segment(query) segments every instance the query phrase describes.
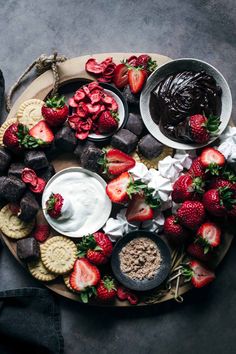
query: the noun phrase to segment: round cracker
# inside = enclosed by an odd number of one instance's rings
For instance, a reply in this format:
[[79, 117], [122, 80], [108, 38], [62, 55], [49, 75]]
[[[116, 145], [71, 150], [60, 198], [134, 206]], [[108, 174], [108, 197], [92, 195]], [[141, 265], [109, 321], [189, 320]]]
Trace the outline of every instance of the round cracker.
[[35, 262], [28, 263], [28, 268], [31, 274], [37, 279], [41, 281], [45, 281], [45, 282], [54, 280], [57, 276], [57, 274], [52, 273], [49, 271], [47, 269], [44, 265], [41, 260], [39, 260]]
[[33, 229], [35, 224], [35, 220], [29, 222], [25, 222], [21, 220], [15, 215], [14, 215], [10, 209], [9, 204], [8, 204], [1, 209], [0, 214], [0, 228], [3, 233], [10, 238], [15, 239], [20, 239], [25, 237], [29, 235]]
[[47, 240], [41, 247], [41, 255], [42, 261], [45, 267], [51, 272], [58, 274], [64, 274], [72, 270], [75, 261], [77, 257], [77, 248], [74, 242], [67, 238], [62, 236], [56, 236]]
[[39, 99], [29, 99], [21, 104], [17, 112], [17, 118], [19, 122], [20, 123], [26, 125], [29, 129], [36, 125], [39, 121], [43, 120], [44, 118], [41, 111], [42, 107], [45, 103], [45, 102]]
[[10, 119], [7, 120], [1, 125], [0, 130], [0, 146], [4, 146], [3, 141], [3, 137], [6, 130], [10, 126], [15, 123], [17, 123], [17, 119], [15, 118]]
[[145, 158], [140, 152], [137, 152], [138, 155], [140, 159], [140, 163], [141, 162], [146, 165], [146, 166], [148, 169], [152, 168], [157, 169], [159, 161], [163, 160], [166, 157], [170, 155], [171, 157], [173, 154], [173, 149], [169, 147], [165, 146], [164, 146], [163, 150], [160, 155], [159, 154], [156, 158], [150, 159]]
[[65, 274], [63, 277], [64, 282], [66, 286], [70, 291], [74, 291], [75, 290], [71, 287], [70, 282], [70, 272], [69, 274]]

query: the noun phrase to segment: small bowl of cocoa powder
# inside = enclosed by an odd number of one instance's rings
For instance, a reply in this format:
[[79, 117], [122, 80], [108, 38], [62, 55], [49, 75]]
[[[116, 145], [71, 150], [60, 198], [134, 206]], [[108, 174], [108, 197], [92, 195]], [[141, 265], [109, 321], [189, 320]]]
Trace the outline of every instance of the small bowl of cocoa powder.
[[152, 232], [143, 230], [138, 230], [126, 234], [122, 239], [118, 241], [113, 251], [111, 262], [113, 272], [118, 281], [125, 286], [133, 290], [140, 291], [147, 291], [159, 286], [166, 278], [170, 272], [171, 262], [171, 256], [169, 248], [163, 240], [156, 234]]

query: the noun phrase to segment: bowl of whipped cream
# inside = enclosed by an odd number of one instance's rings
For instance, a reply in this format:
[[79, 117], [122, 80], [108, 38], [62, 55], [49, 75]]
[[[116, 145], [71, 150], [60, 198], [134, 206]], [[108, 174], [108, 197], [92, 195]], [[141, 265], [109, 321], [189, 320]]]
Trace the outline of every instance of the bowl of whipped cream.
[[[48, 182], [44, 190], [42, 198], [42, 207], [46, 220], [54, 230], [63, 235], [70, 237], [78, 238], [97, 231], [105, 224], [111, 213], [112, 204], [106, 193], [106, 183], [102, 177], [95, 173], [80, 167], [70, 167], [57, 172]], [[58, 218], [54, 218], [49, 215], [47, 211], [46, 203], [52, 194], [59, 194], [63, 197], [63, 204], [61, 210], [61, 214]]]

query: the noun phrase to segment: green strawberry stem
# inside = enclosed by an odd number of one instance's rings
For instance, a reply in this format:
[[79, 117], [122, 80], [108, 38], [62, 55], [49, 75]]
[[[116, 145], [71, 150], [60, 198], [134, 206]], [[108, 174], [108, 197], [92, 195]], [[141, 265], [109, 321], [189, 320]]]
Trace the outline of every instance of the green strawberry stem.
[[29, 134], [29, 130], [28, 127], [22, 124], [20, 124], [19, 123], [18, 128], [17, 136], [19, 140], [19, 144], [24, 147], [29, 149], [33, 149], [46, 144], [43, 140], [34, 138], [34, 137]]
[[90, 298], [93, 296], [96, 296], [97, 294], [96, 288], [93, 286], [89, 287], [88, 287], [83, 291], [79, 293], [81, 301], [84, 303], [88, 303]]
[[131, 180], [129, 185], [127, 189], [127, 193], [130, 199], [134, 193], [135, 194], [140, 194], [140, 193], [144, 194], [146, 202], [150, 207], [154, 209], [160, 207], [161, 201], [160, 203], [160, 199], [153, 196], [154, 189], [148, 187], [147, 185], [140, 181], [136, 181], [134, 182]]
[[193, 179], [193, 183], [192, 184], [194, 188], [194, 191], [200, 194], [203, 194], [204, 192], [204, 186], [205, 184], [201, 177], [197, 177]]
[[48, 108], [52, 108], [57, 109], [55, 108], [60, 108], [64, 107], [65, 103], [65, 98], [64, 96], [58, 97], [59, 96], [54, 96], [54, 97], [47, 99], [46, 104], [46, 105]]
[[96, 251], [100, 251], [101, 249], [97, 244], [95, 240], [93, 235], [92, 234], [88, 234], [90, 235], [83, 236], [82, 240], [77, 244], [77, 255], [80, 259], [81, 258], [85, 257], [88, 250], [91, 249], [95, 250]]
[[215, 163], [210, 163], [208, 167], [206, 168], [205, 172], [209, 172], [212, 175], [218, 176], [220, 173], [222, 169], [222, 167]]
[[212, 115], [210, 115], [207, 120], [203, 125], [207, 130], [210, 134], [211, 135], [216, 135], [218, 133], [220, 124], [221, 124], [220, 117]]
[[220, 204], [226, 208], [227, 210], [231, 210], [236, 203], [236, 200], [234, 196], [234, 192], [228, 187], [222, 187], [218, 189], [220, 197]]

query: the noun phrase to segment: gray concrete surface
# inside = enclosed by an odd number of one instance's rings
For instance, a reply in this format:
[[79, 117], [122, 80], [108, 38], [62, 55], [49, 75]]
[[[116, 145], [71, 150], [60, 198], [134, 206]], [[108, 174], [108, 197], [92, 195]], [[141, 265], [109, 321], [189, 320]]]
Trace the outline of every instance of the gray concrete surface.
[[[161, 53], [174, 58], [183, 57], [194, 57], [206, 60], [219, 68], [229, 82], [235, 101], [236, 95], [235, 73], [236, 69], [236, 5], [234, 0], [172, 0], [143, 1], [113, 0], [92, 0], [82, 1], [70, 0], [6, 1], [0, 0], [0, 64], [5, 76], [7, 88], [11, 85], [30, 62], [42, 53], [50, 53], [55, 49], [70, 57], [99, 52], [120, 51], [149, 51]], [[63, 335], [65, 339], [65, 354], [93, 353], [106, 354], [170, 354], [201, 354], [206, 353], [223, 354], [232, 354], [236, 352], [235, 332], [236, 324], [236, 284], [235, 257], [236, 247], [235, 242], [217, 273], [217, 280], [205, 290], [188, 293], [183, 304], [169, 303], [149, 309], [132, 309], [128, 311], [90, 308], [59, 298], [61, 306]], [[18, 286], [33, 286], [38, 285], [17, 263], [5, 248], [0, 255], [0, 289], [9, 289]]]

